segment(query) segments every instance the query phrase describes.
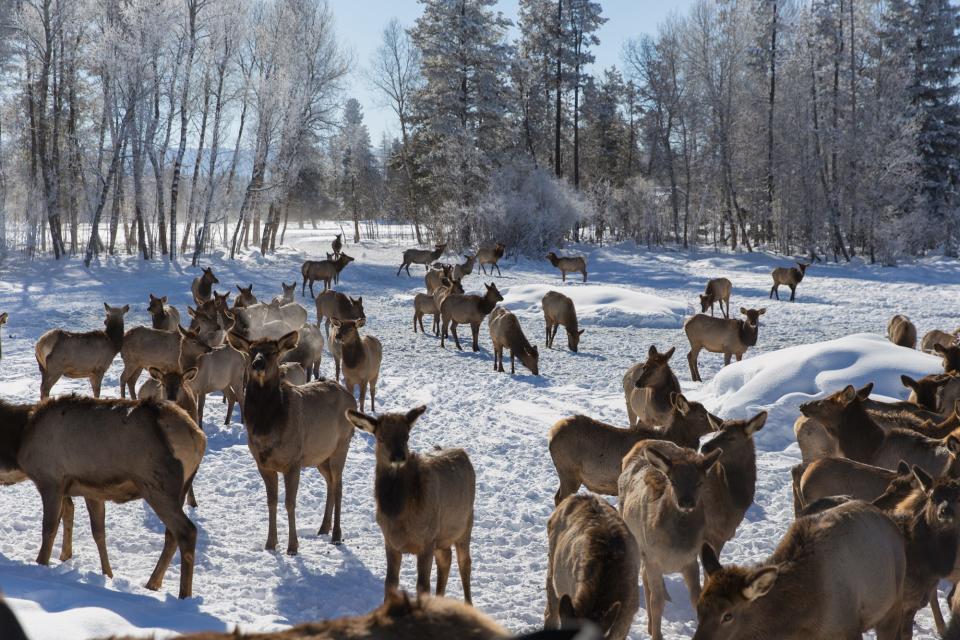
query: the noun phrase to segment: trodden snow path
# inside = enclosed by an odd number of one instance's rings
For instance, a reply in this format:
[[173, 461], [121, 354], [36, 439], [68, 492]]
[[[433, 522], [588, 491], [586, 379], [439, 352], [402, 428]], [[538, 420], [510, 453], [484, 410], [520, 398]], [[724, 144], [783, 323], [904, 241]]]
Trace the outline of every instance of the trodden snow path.
[[[557, 479], [546, 447], [548, 429], [558, 418], [578, 411], [617, 425], [627, 425], [621, 381], [626, 368], [645, 358], [649, 345], [678, 348], [672, 364], [686, 391], [724, 417], [742, 417], [767, 408], [772, 416], [758, 438], [759, 472], [756, 500], [722, 562], [757, 562], [771, 552], [793, 518], [789, 468], [800, 459], [791, 434], [797, 404], [843, 383], [877, 380], [879, 393], [904, 398], [897, 374], [921, 375], [939, 369], [937, 358], [907, 352], [878, 338], [862, 335], [799, 349], [774, 351], [864, 333], [884, 334], [887, 319], [898, 311], [911, 316], [921, 334], [932, 328], [954, 330], [960, 291], [960, 264], [933, 259], [897, 268], [813, 264], [798, 289], [797, 303], [768, 301], [771, 268], [789, 261], [770, 256], [649, 251], [631, 246], [577, 247], [589, 260], [590, 282], [561, 284], [559, 273], [545, 261], [502, 261], [503, 277], [467, 276], [465, 287], [476, 292], [484, 282], [496, 281], [532, 343], [541, 345], [540, 378], [519, 367], [516, 376], [494, 373], [486, 324], [481, 328], [481, 353], [440, 348], [437, 339], [412, 332], [412, 296], [423, 287], [423, 268], [411, 268], [414, 278], [395, 275], [403, 245], [385, 241], [346, 245], [345, 251], [357, 259], [342, 275], [339, 290], [364, 299], [368, 331], [383, 341], [384, 355], [377, 398], [380, 411], [403, 410], [425, 402], [429, 409], [411, 434], [412, 449], [455, 446], [467, 449], [478, 475], [472, 548], [474, 603], [513, 631], [527, 631], [542, 624], [546, 562], [546, 521], [552, 511]], [[200, 507], [187, 511], [199, 528], [193, 599], [177, 601], [178, 561], [174, 560], [159, 593], [143, 589], [163, 545], [162, 525], [143, 502], [107, 506], [107, 541], [115, 578], [103, 578], [83, 506], [78, 506], [73, 560], [44, 567], [33, 564], [40, 540], [40, 498], [30, 482], [0, 489], [0, 587], [34, 640], [84, 638], [123, 633], [169, 633], [195, 630], [272, 629], [310, 620], [366, 612], [381, 602], [385, 561], [380, 532], [374, 518], [372, 440], [363, 433], [354, 435], [344, 480], [342, 547], [317, 534], [325, 501], [325, 485], [316, 470], [304, 471], [297, 504], [301, 553], [294, 557], [263, 551], [267, 519], [265, 493], [238, 420], [223, 427], [224, 406], [215, 397], [207, 402], [208, 450], [194, 485]], [[11, 314], [3, 333], [0, 397], [10, 401], [35, 401], [39, 395], [39, 376], [33, 352], [34, 341], [48, 328], [90, 329], [102, 327], [102, 302], [131, 305], [126, 327], [148, 323], [146, 294], [167, 295], [185, 320], [193, 269], [123, 256], [86, 271], [79, 262], [12, 261], [0, 267], [0, 310]], [[690, 384], [682, 316], [692, 313], [707, 278], [723, 275], [734, 283], [731, 309], [766, 306], [757, 347], [714, 382], [722, 356], [701, 353], [702, 385]], [[218, 256], [206, 261], [220, 278], [219, 291], [253, 282], [255, 294], [267, 300], [280, 293], [280, 281], [298, 280], [302, 259], [324, 257], [337, 226], [330, 224], [317, 231], [288, 230], [287, 247], [265, 258], [252, 251], [233, 262]], [[544, 326], [536, 302], [547, 288], [563, 289], [581, 305], [582, 352], [570, 354], [562, 329], [553, 351], [543, 348]], [[667, 638], [690, 638], [696, 619], [680, 576], [671, 576], [664, 631]], [[104, 395], [118, 397], [119, 357], [104, 380]], [[53, 393], [90, 392], [87, 382], [60, 380]], [[400, 586], [414, 590], [415, 562], [406, 557]], [[918, 638], [933, 638], [929, 611], [918, 616]], [[631, 637], [639, 638], [647, 620], [641, 608]], [[461, 597], [460, 582], [453, 571], [447, 595]], [[280, 550], [287, 531], [280, 501]], [[321, 372], [332, 376], [332, 362], [325, 356]], [[459, 333], [469, 350], [469, 327]], [[298, 294], [314, 319], [315, 308]]]

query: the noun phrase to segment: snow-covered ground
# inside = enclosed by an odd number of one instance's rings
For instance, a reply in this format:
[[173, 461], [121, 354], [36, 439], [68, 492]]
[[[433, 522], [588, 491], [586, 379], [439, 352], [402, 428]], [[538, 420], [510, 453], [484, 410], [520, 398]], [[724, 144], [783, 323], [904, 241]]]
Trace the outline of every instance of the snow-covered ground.
[[[893, 269], [863, 265], [812, 265], [794, 303], [768, 301], [771, 267], [789, 262], [769, 256], [649, 251], [630, 246], [575, 248], [589, 258], [590, 283], [562, 283], [549, 262], [503, 261], [503, 277], [468, 276], [464, 286], [475, 291], [494, 280], [534, 343], [543, 345], [543, 320], [537, 302], [548, 288], [561, 289], [577, 302], [584, 334], [579, 355], [567, 352], [562, 334], [554, 351], [541, 347], [541, 376], [494, 374], [486, 325], [481, 331], [481, 353], [442, 350], [435, 338], [412, 333], [412, 296], [423, 287], [422, 269], [412, 278], [395, 275], [402, 246], [387, 241], [348, 245], [345, 251], [358, 259], [342, 275], [340, 290], [363, 297], [370, 332], [383, 340], [384, 356], [377, 397], [383, 410], [403, 410], [424, 402], [430, 407], [411, 435], [411, 447], [423, 451], [436, 445], [465, 447], [478, 473], [473, 550], [474, 603], [513, 631], [531, 630], [542, 623], [546, 561], [546, 525], [558, 482], [545, 444], [549, 428], [557, 418], [578, 411], [621, 426], [627, 423], [620, 379], [628, 367], [646, 356], [649, 345], [678, 348], [672, 364], [686, 391], [723, 417], [740, 418], [767, 409], [772, 416], [758, 438], [760, 468], [756, 500], [734, 540], [724, 550], [723, 562], [761, 561], [772, 550], [792, 519], [789, 469], [800, 457], [791, 432], [799, 403], [848, 383], [876, 382], [879, 395], [905, 398], [898, 374], [921, 375], [939, 369], [938, 359], [894, 346], [879, 337], [892, 313], [908, 313], [920, 331], [955, 328], [960, 286], [960, 264], [936, 259]], [[40, 498], [30, 483], [0, 488], [0, 587], [34, 640], [84, 638], [115, 633], [167, 633], [206, 629], [270, 629], [314, 619], [366, 612], [381, 602], [385, 563], [381, 535], [374, 519], [372, 441], [365, 434], [354, 435], [344, 481], [343, 546], [317, 537], [326, 491], [318, 473], [308, 470], [302, 476], [298, 505], [300, 555], [264, 552], [267, 514], [263, 485], [247, 449], [242, 424], [221, 425], [224, 409], [218, 400], [207, 403], [208, 450], [194, 486], [200, 507], [188, 513], [200, 527], [193, 599], [177, 601], [178, 564], [175, 560], [158, 594], [143, 588], [162, 547], [162, 526], [143, 502], [107, 506], [107, 537], [115, 578], [103, 578], [82, 505], [78, 507], [73, 560], [44, 567], [33, 564], [40, 541]], [[92, 329], [102, 326], [102, 302], [132, 305], [127, 327], [147, 323], [147, 294], [168, 295], [184, 316], [194, 269], [123, 257], [86, 271], [76, 260], [63, 265], [14, 259], [0, 268], [0, 310], [11, 314], [3, 333], [0, 398], [33, 402], [39, 395], [39, 376], [33, 353], [34, 341], [48, 328]], [[757, 347], [720, 374], [721, 355], [701, 354], [702, 386], [690, 383], [682, 321], [692, 311], [707, 277], [726, 276], [734, 283], [732, 308], [766, 306]], [[253, 282], [255, 294], [268, 298], [280, 292], [280, 281], [298, 277], [301, 260], [324, 255], [336, 226], [315, 231], [288, 230], [287, 249], [265, 258], [253, 252], [234, 262], [217, 257], [209, 261], [221, 280], [220, 289]], [[664, 630], [668, 638], [689, 638], [696, 625], [680, 576], [671, 576]], [[119, 358], [103, 382], [106, 395], [118, 396]], [[90, 391], [86, 382], [61, 380], [53, 392]], [[416, 567], [407, 557], [400, 585], [413, 590]], [[920, 614], [917, 637], [933, 638], [931, 616]], [[646, 615], [640, 610], [632, 637], [640, 638]], [[460, 598], [460, 584], [453, 573], [448, 594]], [[332, 374], [332, 363], [325, 358], [322, 372]], [[286, 533], [281, 511], [281, 543]]]

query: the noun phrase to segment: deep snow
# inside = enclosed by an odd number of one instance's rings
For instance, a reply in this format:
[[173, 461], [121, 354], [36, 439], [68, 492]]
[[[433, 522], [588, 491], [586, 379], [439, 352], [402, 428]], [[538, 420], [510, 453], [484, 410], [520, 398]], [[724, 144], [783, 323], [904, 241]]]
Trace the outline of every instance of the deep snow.
[[[629, 246], [575, 248], [589, 258], [590, 283], [563, 283], [548, 262], [503, 260], [503, 277], [470, 275], [464, 285], [473, 291], [494, 280], [535, 344], [543, 344], [543, 321], [536, 302], [548, 288], [558, 288], [577, 301], [584, 334], [579, 355], [567, 352], [562, 335], [553, 351], [541, 347], [541, 376], [494, 374], [486, 324], [481, 330], [481, 353], [441, 350], [436, 338], [412, 333], [412, 296], [423, 287], [422, 268], [412, 268], [413, 278], [395, 275], [403, 245], [386, 241], [345, 246], [357, 260], [344, 271], [339, 289], [364, 298], [369, 332], [383, 340], [384, 357], [377, 397], [383, 410], [404, 410], [422, 402], [430, 407], [412, 434], [411, 447], [423, 451], [436, 445], [466, 447], [478, 472], [473, 551], [474, 603], [513, 631], [529, 630], [542, 623], [546, 561], [545, 523], [552, 509], [557, 480], [546, 447], [547, 430], [557, 418], [578, 411], [618, 425], [627, 425], [620, 378], [630, 365], [645, 358], [649, 345], [678, 348], [672, 363], [686, 390], [720, 416], [738, 418], [766, 409], [772, 416], [758, 438], [760, 469], [756, 502], [722, 559], [725, 563], [761, 561], [773, 548], [792, 519], [789, 467], [800, 459], [791, 431], [799, 403], [848, 383], [876, 382], [880, 395], [905, 398], [898, 374], [921, 375], [938, 369], [938, 359], [890, 345], [882, 337], [888, 317], [900, 311], [911, 316], [921, 333], [933, 328], [952, 330], [958, 322], [951, 314], [960, 293], [960, 264], [935, 259], [893, 269], [862, 265], [813, 265], [798, 289], [797, 303], [769, 301], [770, 269], [790, 261], [772, 256], [650, 251]], [[308, 620], [365, 612], [380, 603], [385, 565], [381, 534], [374, 520], [372, 443], [367, 435], [355, 434], [344, 475], [343, 546], [316, 536], [324, 505], [325, 487], [316, 471], [304, 471], [298, 499], [299, 556], [263, 552], [267, 516], [263, 485], [247, 449], [242, 424], [222, 425], [224, 407], [213, 399], [207, 403], [208, 450], [195, 484], [199, 508], [187, 512], [200, 528], [193, 598], [182, 602], [175, 599], [179, 571], [176, 559], [157, 594], [143, 588], [162, 547], [162, 526], [142, 502], [107, 506], [107, 538], [115, 579], [103, 578], [83, 507], [78, 505], [73, 560], [41, 568], [33, 563], [40, 541], [40, 499], [29, 482], [0, 490], [0, 586], [34, 640], [84, 638], [115, 633], [181, 632], [204, 629], [271, 629]], [[48, 328], [90, 329], [102, 326], [102, 301], [132, 306], [126, 325], [147, 324], [147, 292], [169, 296], [184, 318], [194, 269], [122, 256], [87, 271], [78, 263], [26, 262], [15, 258], [0, 267], [0, 310], [11, 314], [2, 331], [3, 359], [0, 363], [0, 398], [34, 402], [40, 391], [32, 344]], [[682, 321], [693, 310], [707, 278], [723, 275], [734, 282], [732, 309], [766, 306], [757, 347], [718, 376], [722, 356], [701, 353], [702, 386], [690, 383]], [[324, 255], [337, 227], [329, 224], [319, 231], [288, 230], [287, 248], [265, 258], [252, 251], [233, 263], [219, 256], [209, 260], [220, 280], [219, 291], [252, 281], [256, 295], [268, 299], [280, 292], [280, 281], [298, 277], [301, 260]], [[671, 576], [664, 630], [668, 638], [689, 638], [696, 625], [680, 576]], [[104, 380], [105, 395], [118, 396], [119, 358]], [[60, 380], [53, 393], [90, 392], [87, 382]], [[414, 589], [414, 562], [406, 557], [400, 586]], [[920, 614], [917, 638], [932, 638], [930, 613]], [[646, 615], [640, 610], [632, 637], [640, 638]], [[461, 597], [455, 571], [447, 594]], [[280, 511], [280, 549], [287, 531]], [[325, 357], [322, 372], [332, 376], [332, 363]]]

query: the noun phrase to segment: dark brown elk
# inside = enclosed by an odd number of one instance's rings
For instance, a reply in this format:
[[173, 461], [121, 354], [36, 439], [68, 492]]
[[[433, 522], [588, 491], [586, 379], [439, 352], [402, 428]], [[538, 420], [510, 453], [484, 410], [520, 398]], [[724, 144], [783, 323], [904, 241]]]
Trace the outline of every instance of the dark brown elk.
[[741, 306], [740, 311], [745, 318], [740, 320], [720, 318], [698, 314], [684, 322], [684, 329], [691, 347], [687, 357], [693, 381], [698, 382], [702, 380], [698, 366], [698, 356], [701, 350], [724, 354], [724, 366], [728, 365], [734, 355], [739, 363], [745, 352], [757, 343], [760, 316], [765, 314], [765, 308], [758, 309], [747, 309]]
[[331, 242], [331, 246], [334, 256], [336, 256], [340, 254], [343, 248], [342, 237], [343, 234], [336, 234], [335, 239]]
[[[924, 410], [935, 413], [940, 413], [941, 396], [943, 388], [954, 381], [955, 377], [948, 374], [933, 374], [916, 380], [906, 375], [901, 375], [901, 383], [911, 390], [907, 402], [914, 404]], [[956, 378], [959, 383], [960, 378]]]
[[316, 299], [317, 324], [319, 328], [321, 319], [325, 319], [325, 330], [329, 332], [329, 325], [332, 320], [358, 320], [365, 317], [362, 297], [352, 298], [340, 292], [329, 290], [321, 293]]
[[888, 323], [887, 328], [887, 335], [889, 340], [894, 344], [912, 349], [916, 349], [917, 335], [917, 331], [915, 326], [905, 315], [897, 314], [892, 317]]
[[796, 286], [803, 280], [808, 264], [798, 263], [798, 267], [779, 267], [774, 269], [772, 273], [773, 283], [769, 296], [771, 299], [776, 295], [777, 300], [780, 299], [778, 290], [780, 285], [787, 285], [791, 291], [790, 302], [795, 301]]
[[747, 638], [776, 638], [780, 640], [831, 640], [859, 638], [867, 630], [876, 628], [878, 640], [897, 640], [900, 632], [901, 608], [907, 564], [902, 535], [892, 520], [876, 507], [857, 500], [814, 515], [805, 516], [794, 521], [772, 555], [757, 567], [721, 566], [716, 553], [706, 544], [700, 554], [707, 579], [696, 607], [698, 624], [694, 640], [735, 640]]
[[280, 380], [280, 357], [295, 347], [298, 337], [297, 332], [291, 332], [278, 341], [265, 339], [252, 342], [232, 334], [230, 340], [246, 352], [249, 361], [243, 408], [249, 448], [264, 482], [267, 496], [269, 522], [266, 550], [275, 550], [277, 542], [278, 473], [284, 476], [285, 503], [288, 519], [288, 555], [297, 554], [298, 546], [295, 512], [301, 469], [307, 467], [316, 467], [327, 481], [326, 505], [319, 535], [331, 533], [331, 515], [333, 519], [331, 541], [336, 544], [341, 541], [340, 515], [343, 471], [353, 431], [345, 412], [357, 406], [353, 396], [334, 381], [317, 381], [296, 387]]
[[283, 294], [279, 296], [275, 296], [272, 301], [281, 305], [291, 304], [295, 302], [295, 291], [296, 285], [294, 281], [291, 285], [287, 285], [285, 282], [281, 282]]
[[301, 271], [303, 278], [302, 291], [302, 295], [305, 295], [305, 289], [308, 283], [311, 293], [311, 297], [315, 297], [313, 286], [314, 281], [323, 281], [325, 291], [331, 288], [332, 284], [338, 277], [340, 272], [355, 259], [342, 252], [336, 258], [319, 261], [305, 261], [301, 267]]
[[214, 284], [218, 284], [219, 281], [214, 274], [211, 268], [202, 268], [202, 274], [193, 280], [191, 290], [195, 304], [200, 305], [205, 302], [211, 300], [213, 292], [212, 288]]
[[156, 297], [149, 293], [149, 304], [147, 309], [151, 316], [152, 324], [152, 328], [170, 331], [175, 331], [180, 322], [180, 314], [176, 308], [167, 304], [167, 296]]
[[718, 303], [722, 314], [726, 318], [730, 317], [729, 299], [732, 292], [732, 284], [730, 280], [726, 278], [716, 278], [708, 281], [705, 289], [705, 293], [700, 295], [701, 312], [705, 313], [709, 307], [712, 317], [714, 314], [714, 305]]
[[546, 257], [554, 267], [561, 271], [562, 279], [565, 283], [566, 273], [578, 273], [582, 274], [583, 282], [587, 281], [587, 271], [586, 260], [583, 256], [567, 257], [557, 256], [555, 252], [549, 252]]
[[403, 251], [403, 261], [398, 270], [397, 277], [405, 268], [409, 277], [411, 275], [409, 270], [410, 264], [421, 264], [427, 269], [429, 269], [429, 265], [438, 259], [443, 254], [446, 249], [446, 243], [441, 244], [437, 243], [433, 250], [411, 249]]
[[457, 349], [462, 350], [456, 329], [459, 324], [470, 324], [473, 341], [473, 351], [479, 351], [479, 329], [483, 320], [503, 298], [495, 284], [484, 284], [486, 291], [485, 296], [457, 294], [448, 295], [443, 301], [440, 306], [442, 324], [441, 347], [445, 347], [445, 340], [452, 332]]
[[503, 359], [503, 348], [509, 348], [511, 359], [511, 374], [515, 374], [515, 358], [519, 358], [522, 364], [535, 375], [539, 375], [539, 355], [537, 347], [530, 344], [523, 332], [519, 322], [515, 315], [502, 307], [497, 307], [489, 314], [488, 327], [493, 346], [494, 356], [494, 371], [504, 372]]
[[596, 495], [571, 495], [559, 504], [549, 519], [547, 525], [549, 548], [546, 585], [547, 601], [544, 616], [544, 625], [547, 629], [560, 627], [561, 618], [589, 620], [599, 626], [605, 639], [622, 640], [626, 638], [640, 603], [638, 583], [639, 571], [639, 557], [635, 539], [615, 509]]
[[474, 469], [464, 449], [449, 449], [422, 456], [409, 450], [409, 436], [414, 423], [426, 410], [425, 405], [410, 410], [406, 414], [389, 413], [374, 417], [351, 410], [346, 414], [357, 428], [376, 436], [376, 461], [375, 480], [376, 518], [384, 537], [387, 559], [387, 570], [384, 586], [385, 596], [398, 588], [402, 554], [414, 554], [417, 559], [417, 594], [429, 594], [432, 565], [436, 560], [437, 570], [436, 595], [444, 595], [452, 560], [451, 546], [455, 548], [465, 602], [471, 603], [471, 566], [470, 545], [473, 522], [476, 479]]
[[663, 353], [659, 353], [655, 345], [651, 345], [648, 351], [648, 357], [646, 361], [632, 366], [623, 377], [623, 387], [630, 426], [641, 424], [653, 427], [662, 425], [673, 409], [672, 394], [681, 392], [679, 381], [668, 364], [674, 352], [674, 347]]
[[359, 387], [360, 411], [365, 409], [365, 397], [369, 388], [371, 411], [375, 411], [376, 386], [378, 381], [382, 356], [382, 343], [375, 337], [370, 335], [360, 336], [359, 329], [365, 325], [365, 319], [357, 320], [334, 320], [332, 324], [340, 351], [342, 366], [343, 384], [352, 395], [355, 387]]
[[239, 292], [235, 299], [233, 307], [234, 309], [239, 308], [243, 308], [258, 304], [258, 298], [252, 293], [253, 285], [249, 284], [246, 288], [236, 285]]
[[479, 248], [475, 256], [484, 275], [487, 275], [486, 265], [490, 265], [491, 269], [489, 275], [492, 275], [492, 271], [494, 267], [497, 269], [498, 275], [502, 275], [498, 263], [504, 255], [506, 246], [499, 241], [493, 248]]
[[122, 347], [124, 338], [124, 316], [129, 310], [129, 304], [122, 307], [111, 307], [104, 302], [106, 314], [104, 322], [105, 329], [86, 332], [71, 332], [60, 329], [52, 329], [43, 334], [38, 340], [35, 347], [35, 355], [42, 376], [40, 394], [41, 399], [49, 398], [51, 388], [63, 376], [74, 379], [83, 378], [89, 379], [94, 397], [99, 398], [103, 376]]
[[934, 347], [934, 352], [942, 357], [943, 364], [945, 373], [949, 373], [960, 372], [960, 345], [954, 344], [947, 346], [937, 344]]
[[578, 352], [580, 339], [584, 331], [579, 329], [575, 307], [573, 301], [567, 296], [559, 292], [549, 291], [542, 299], [541, 303], [546, 326], [546, 346], [552, 349], [556, 333], [560, 326], [564, 327], [567, 335], [568, 347], [572, 352]]

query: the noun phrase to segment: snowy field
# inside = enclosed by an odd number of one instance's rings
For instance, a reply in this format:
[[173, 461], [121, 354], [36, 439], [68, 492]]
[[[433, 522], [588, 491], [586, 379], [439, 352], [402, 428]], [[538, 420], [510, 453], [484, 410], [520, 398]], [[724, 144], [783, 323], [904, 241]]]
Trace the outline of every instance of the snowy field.
[[[345, 247], [356, 260], [343, 274], [339, 289], [364, 299], [369, 331], [383, 340], [384, 356], [377, 397], [381, 410], [403, 410], [425, 402], [429, 408], [412, 433], [411, 447], [422, 452], [436, 445], [465, 447], [478, 473], [473, 550], [474, 603], [514, 632], [527, 631], [542, 625], [547, 548], [545, 527], [558, 483], [545, 443], [549, 428], [558, 418], [578, 411], [623, 427], [627, 424], [621, 381], [625, 369], [644, 358], [650, 345], [678, 348], [672, 364], [687, 393], [724, 418], [742, 418], [767, 409], [771, 417], [758, 436], [759, 472], [756, 502], [724, 553], [723, 562], [757, 562], [770, 553], [792, 519], [789, 468], [800, 459], [791, 429], [800, 403], [849, 383], [875, 382], [878, 395], [906, 398], [899, 374], [918, 376], [939, 370], [939, 359], [893, 346], [882, 338], [888, 318], [899, 311], [909, 315], [921, 334], [932, 328], [954, 330], [960, 291], [960, 264], [934, 259], [893, 269], [863, 265], [812, 265], [794, 303], [768, 301], [771, 267], [790, 262], [770, 256], [650, 251], [629, 246], [575, 248], [589, 259], [590, 283], [567, 282], [545, 261], [502, 261], [503, 277], [485, 278], [478, 271], [464, 281], [469, 291], [495, 280], [532, 342], [541, 345], [541, 376], [494, 374], [486, 323], [481, 330], [481, 353], [441, 350], [437, 339], [412, 332], [412, 296], [423, 287], [422, 268], [411, 268], [416, 277], [395, 276], [402, 246], [382, 241]], [[303, 473], [298, 502], [300, 553], [294, 557], [263, 551], [267, 525], [266, 496], [239, 422], [223, 427], [223, 405], [217, 400], [206, 403], [207, 452], [194, 485], [200, 508], [187, 512], [199, 528], [193, 599], [176, 600], [180, 564], [175, 559], [159, 593], [144, 588], [164, 540], [160, 522], [143, 502], [107, 506], [107, 540], [115, 578], [103, 578], [82, 502], [78, 507], [73, 560], [44, 567], [33, 564], [40, 542], [40, 497], [30, 482], [0, 489], [0, 586], [33, 640], [84, 638], [120, 633], [167, 635], [194, 630], [274, 629], [304, 621], [365, 612], [380, 604], [385, 566], [381, 535], [373, 516], [373, 443], [365, 433], [354, 435], [344, 480], [342, 547], [317, 534], [325, 499], [324, 483], [316, 470]], [[102, 327], [102, 302], [131, 305], [126, 327], [149, 323], [146, 294], [167, 295], [185, 318], [191, 280], [199, 271], [123, 257], [86, 272], [80, 263], [22, 262], [17, 257], [0, 268], [0, 310], [11, 314], [3, 332], [0, 398], [33, 402], [39, 397], [39, 375], [33, 351], [35, 340], [48, 328], [92, 329]], [[726, 276], [735, 284], [731, 308], [766, 306], [758, 346], [719, 375], [722, 355], [701, 354], [702, 385], [690, 383], [682, 321], [693, 310], [707, 277]], [[280, 281], [298, 279], [302, 259], [323, 257], [335, 230], [332, 226], [318, 231], [288, 231], [287, 247], [266, 259], [253, 252], [240, 260], [210, 259], [222, 290], [253, 282], [255, 294], [268, 299], [280, 292]], [[584, 334], [579, 354], [568, 353], [562, 330], [553, 351], [543, 348], [544, 328], [538, 301], [548, 288], [561, 289], [577, 302]], [[696, 625], [681, 578], [671, 575], [664, 629], [667, 638], [690, 638]], [[106, 396], [119, 396], [119, 357], [103, 382]], [[53, 393], [90, 392], [87, 382], [60, 380]], [[933, 638], [929, 610], [918, 616], [918, 638]], [[400, 586], [414, 589], [414, 560], [406, 557]], [[641, 609], [631, 637], [640, 638], [647, 618]], [[453, 572], [448, 595], [461, 598], [459, 580]], [[332, 362], [326, 357], [321, 371], [332, 376]], [[286, 536], [281, 500], [280, 540]]]

